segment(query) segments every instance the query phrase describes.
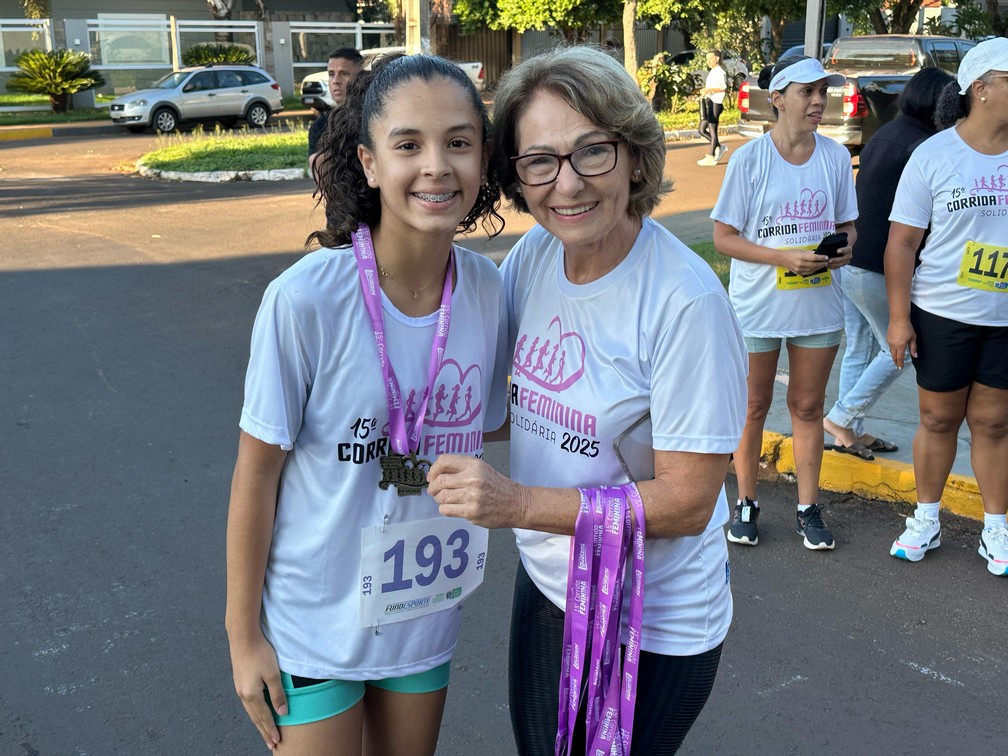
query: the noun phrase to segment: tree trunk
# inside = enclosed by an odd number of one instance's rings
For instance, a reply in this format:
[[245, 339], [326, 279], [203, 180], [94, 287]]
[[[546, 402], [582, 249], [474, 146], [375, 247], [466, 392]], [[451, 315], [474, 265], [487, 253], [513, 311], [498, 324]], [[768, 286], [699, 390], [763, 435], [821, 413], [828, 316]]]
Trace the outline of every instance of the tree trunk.
[[891, 33], [905, 34], [909, 33], [911, 26], [916, 19], [923, 0], [911, 0], [906, 4], [901, 3], [894, 5], [891, 25]]
[[62, 94], [50, 95], [49, 99], [52, 110], [55, 113], [67, 113], [70, 99], [70, 95], [67, 93], [60, 93]]
[[777, 60], [783, 50], [783, 35], [786, 22], [784, 19], [771, 19], [771, 41], [772, 47], [771, 56], [771, 60]]
[[637, 50], [635, 28], [636, 22], [637, 0], [628, 0], [624, 2], [622, 19], [624, 52], [624, 67], [633, 79], [637, 82]]
[[880, 8], [874, 8], [869, 11], [869, 19], [876, 34], [886, 34], [890, 32], [886, 22], [886, 19]]

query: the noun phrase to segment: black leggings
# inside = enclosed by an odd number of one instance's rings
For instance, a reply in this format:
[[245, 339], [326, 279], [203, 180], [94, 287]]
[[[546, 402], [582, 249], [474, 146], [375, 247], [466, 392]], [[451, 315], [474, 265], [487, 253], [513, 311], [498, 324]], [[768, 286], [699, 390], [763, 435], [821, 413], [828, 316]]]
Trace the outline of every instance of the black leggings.
[[723, 104], [715, 103], [709, 98], [704, 98], [701, 104], [701, 121], [699, 129], [701, 136], [709, 140], [711, 144], [711, 154], [716, 156], [720, 144], [718, 136], [719, 118], [723, 111]]
[[[513, 730], [519, 756], [553, 756], [557, 729], [559, 687], [564, 621], [564, 614], [542, 594], [519, 562], [516, 576], [512, 615], [509, 660], [509, 703]], [[713, 686], [723, 645], [696, 656], [670, 656], [641, 651], [631, 753], [643, 756], [664, 756], [676, 753], [707, 700]], [[585, 753], [584, 717], [582, 713], [574, 740], [574, 753]]]

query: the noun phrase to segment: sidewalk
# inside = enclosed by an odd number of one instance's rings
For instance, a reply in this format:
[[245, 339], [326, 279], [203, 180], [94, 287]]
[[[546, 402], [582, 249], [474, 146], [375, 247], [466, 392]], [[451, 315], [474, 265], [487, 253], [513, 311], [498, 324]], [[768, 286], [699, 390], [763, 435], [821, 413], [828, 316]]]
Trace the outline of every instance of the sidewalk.
[[[890, 454], [876, 454], [874, 461], [865, 461], [854, 456], [831, 451], [824, 452], [820, 486], [826, 490], [851, 493], [868, 498], [916, 503], [916, 495], [912, 466], [912, 440], [918, 424], [917, 394], [913, 368], [909, 366], [870, 411], [865, 423], [866, 431], [897, 444], [900, 450]], [[772, 406], [765, 427], [761, 475], [770, 479], [793, 479], [795, 468], [790, 436], [791, 430], [785, 395], [788, 376], [786, 353], [781, 358]], [[970, 437], [965, 422], [960, 432], [956, 459], [942, 501], [946, 510], [978, 520], [983, 518], [983, 507], [970, 462]], [[124, 128], [106, 120], [55, 125], [0, 126], [0, 141], [9, 140], [83, 136], [106, 133], [126, 133]], [[709, 238], [710, 222], [706, 212], [685, 214], [690, 218], [677, 216], [676, 231], [684, 241], [692, 242], [691, 230], [696, 238]], [[826, 412], [836, 401], [842, 346], [832, 370], [827, 390]], [[275, 116], [272, 124], [310, 120], [315, 114], [310, 110], [291, 110]], [[696, 139], [695, 131], [667, 132], [667, 141]], [[722, 131], [733, 133], [736, 128], [728, 127]]]
[[[876, 454], [874, 461], [866, 461], [848, 454], [825, 450], [820, 482], [824, 490], [847, 492], [869, 498], [917, 503], [912, 466], [912, 441], [918, 425], [917, 391], [913, 367], [909, 365], [869, 411], [865, 421], [866, 432], [897, 444], [899, 449], [896, 453]], [[793, 479], [795, 468], [790, 434], [791, 430], [785, 395], [788, 373], [785, 352], [779, 365], [773, 404], [766, 421], [760, 477]], [[942, 499], [943, 509], [978, 520], [983, 520], [983, 507], [970, 462], [970, 434], [964, 422], [960, 430], [956, 459]], [[843, 344], [830, 374], [825, 411], [829, 410], [836, 401]], [[826, 441], [832, 443], [833, 439], [826, 435]]]

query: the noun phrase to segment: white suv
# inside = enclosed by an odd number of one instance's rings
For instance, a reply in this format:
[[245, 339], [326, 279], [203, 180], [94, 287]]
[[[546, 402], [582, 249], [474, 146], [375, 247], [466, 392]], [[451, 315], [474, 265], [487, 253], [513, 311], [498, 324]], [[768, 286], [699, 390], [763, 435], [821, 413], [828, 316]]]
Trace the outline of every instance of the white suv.
[[149, 88], [118, 97], [110, 104], [110, 116], [112, 121], [137, 134], [152, 126], [157, 132], [168, 133], [176, 131], [182, 122], [218, 121], [229, 128], [242, 118], [253, 128], [264, 128], [272, 115], [283, 110], [282, 97], [278, 83], [259, 67], [227, 64], [210, 64], [205, 66], [191, 67], [170, 73]]

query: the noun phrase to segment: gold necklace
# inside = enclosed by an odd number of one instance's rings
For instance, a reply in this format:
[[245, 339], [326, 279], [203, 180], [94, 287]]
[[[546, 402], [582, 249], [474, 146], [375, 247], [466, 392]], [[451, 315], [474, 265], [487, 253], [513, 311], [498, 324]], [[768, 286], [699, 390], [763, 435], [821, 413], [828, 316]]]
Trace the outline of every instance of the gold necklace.
[[377, 267], [380, 275], [399, 285], [411, 293], [414, 300], [418, 299], [422, 292], [436, 283], [440, 280], [447, 270], [447, 263], [445, 270], [438, 273], [436, 277], [427, 284], [415, 290], [395, 278], [382, 266], [378, 263]]

